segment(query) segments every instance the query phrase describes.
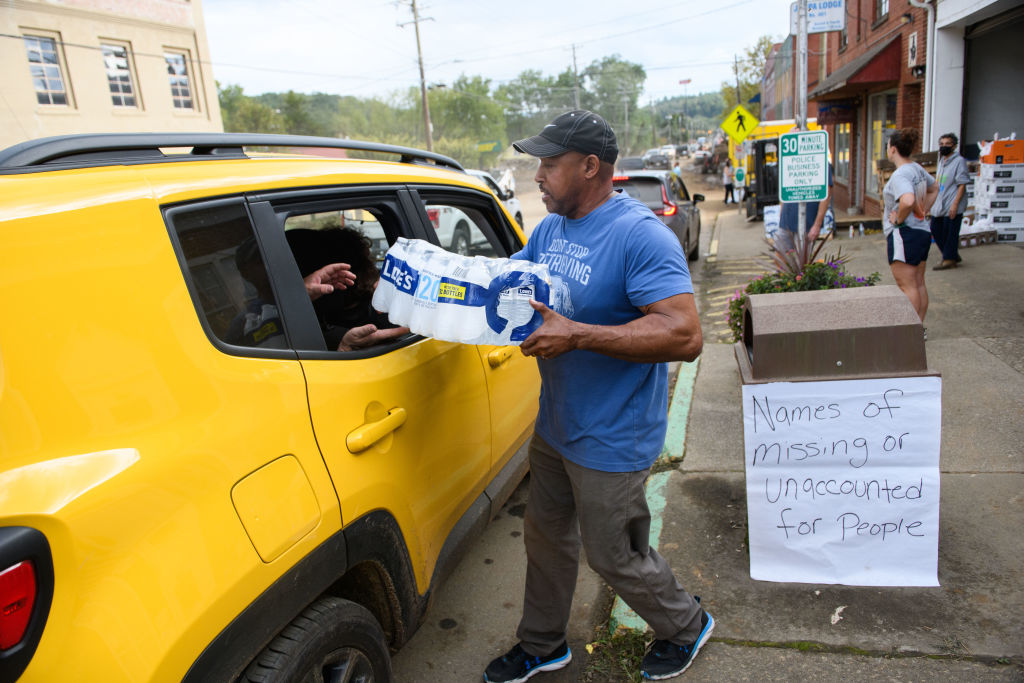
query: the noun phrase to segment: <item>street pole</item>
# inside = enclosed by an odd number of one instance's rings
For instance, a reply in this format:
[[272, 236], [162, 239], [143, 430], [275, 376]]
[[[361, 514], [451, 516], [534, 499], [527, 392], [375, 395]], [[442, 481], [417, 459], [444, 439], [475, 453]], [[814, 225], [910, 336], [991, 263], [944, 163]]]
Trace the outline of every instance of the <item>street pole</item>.
[[421, 45], [419, 27], [419, 18], [416, 0], [411, 0], [411, 5], [417, 46], [421, 91], [421, 95], [424, 118], [426, 145], [427, 151], [432, 151], [432, 127], [430, 117]]
[[684, 85], [683, 119], [683, 124], [681, 132], [683, 138], [682, 143], [687, 145], [688, 141], [688, 137], [685, 133], [688, 124], [687, 119], [687, 113], [688, 85], [692, 79], [688, 78], [680, 80], [680, 84]]
[[580, 108], [579, 93], [579, 81], [577, 67], [575, 43], [572, 45], [573, 59], [573, 70], [574, 78], [573, 87], [574, 109], [579, 110]]
[[[798, 55], [797, 78], [797, 125], [799, 131], [806, 131], [807, 105], [807, 0], [798, 0], [798, 30], [797, 43]], [[801, 201], [798, 205], [798, 243], [801, 250], [806, 250], [806, 205]]]

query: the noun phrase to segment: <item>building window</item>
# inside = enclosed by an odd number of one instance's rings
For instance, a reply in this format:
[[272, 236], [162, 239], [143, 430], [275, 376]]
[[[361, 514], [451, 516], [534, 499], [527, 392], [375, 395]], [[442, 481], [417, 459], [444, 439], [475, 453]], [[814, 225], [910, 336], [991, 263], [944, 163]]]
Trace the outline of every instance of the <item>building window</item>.
[[840, 31], [839, 40], [838, 50], [842, 51], [846, 49], [848, 44], [848, 34], [846, 26]]
[[850, 177], [851, 133], [851, 123], [838, 123], [835, 127], [835, 179], [849, 183]]
[[130, 60], [130, 51], [127, 45], [111, 43], [103, 43], [101, 46], [105, 69], [113, 105], [119, 107], [136, 108], [138, 105], [134, 85]]
[[189, 110], [195, 110], [188, 68], [189, 59], [187, 53], [181, 52], [165, 52], [164, 56], [167, 68], [174, 109]]
[[58, 51], [57, 40], [49, 37], [25, 35], [23, 38], [38, 104], [68, 106], [69, 98], [61, 64], [61, 57]]
[[879, 181], [877, 162], [886, 158], [886, 146], [889, 135], [896, 129], [897, 94], [893, 91], [874, 95], [869, 98], [868, 121], [868, 176], [865, 191], [875, 197], [880, 195]]
[[875, 21], [879, 21], [887, 16], [889, 11], [889, 0], [875, 0]]

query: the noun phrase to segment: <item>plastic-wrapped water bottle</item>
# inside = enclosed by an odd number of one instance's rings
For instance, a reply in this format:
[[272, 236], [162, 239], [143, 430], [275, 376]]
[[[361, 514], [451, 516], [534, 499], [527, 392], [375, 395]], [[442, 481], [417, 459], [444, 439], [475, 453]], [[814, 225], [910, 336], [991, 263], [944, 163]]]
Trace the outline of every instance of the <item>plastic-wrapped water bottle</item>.
[[542, 323], [541, 316], [530, 307], [531, 299], [547, 304], [549, 299], [550, 276], [546, 265], [508, 259], [470, 258], [450, 253], [424, 241], [400, 239], [388, 252], [380, 278], [392, 286], [379, 285], [373, 299], [373, 308], [386, 312], [392, 323], [408, 326], [413, 333], [450, 341], [477, 344], [519, 344]]

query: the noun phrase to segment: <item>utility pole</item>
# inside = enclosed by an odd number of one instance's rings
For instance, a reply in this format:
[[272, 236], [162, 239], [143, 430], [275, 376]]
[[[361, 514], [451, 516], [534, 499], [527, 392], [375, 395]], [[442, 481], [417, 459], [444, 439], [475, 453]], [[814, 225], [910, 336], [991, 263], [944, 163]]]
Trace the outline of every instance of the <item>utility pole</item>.
[[574, 109], [580, 109], [579, 92], [579, 80], [577, 68], [576, 53], [575, 43], [572, 45], [573, 61], [573, 66], [574, 80], [573, 87]]
[[625, 139], [626, 143], [625, 148], [626, 152], [628, 152], [629, 146], [629, 113], [628, 106], [629, 102], [627, 93], [623, 93], [625, 114]]
[[653, 102], [653, 98], [649, 99], [649, 103], [651, 115], [652, 137], [651, 139], [652, 143], [652, 147], [657, 147], [656, 134], [656, 130], [657, 126], [656, 115], [654, 106]]
[[426, 144], [427, 151], [432, 151], [432, 126], [430, 118], [428, 99], [421, 45], [419, 26], [420, 21], [433, 20], [430, 18], [421, 19], [419, 15], [416, 0], [409, 0], [413, 16], [412, 22], [406, 22], [398, 25], [403, 27], [409, 23], [414, 23], [417, 49], [420, 80], [422, 105], [423, 109]]
[[738, 57], [734, 54], [734, 72], [736, 80], [736, 87], [737, 105], [741, 105], [742, 103], [740, 87]]

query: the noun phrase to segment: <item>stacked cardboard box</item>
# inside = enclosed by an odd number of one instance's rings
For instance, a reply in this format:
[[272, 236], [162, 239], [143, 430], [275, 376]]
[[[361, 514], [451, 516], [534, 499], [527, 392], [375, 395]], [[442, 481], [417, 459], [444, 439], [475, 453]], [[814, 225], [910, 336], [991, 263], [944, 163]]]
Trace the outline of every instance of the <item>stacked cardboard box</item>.
[[1024, 141], [1019, 140], [993, 141], [990, 151], [982, 156], [978, 177], [975, 181], [973, 204], [976, 216], [975, 224], [987, 224], [997, 231], [997, 241], [1001, 243], [1024, 243]]

